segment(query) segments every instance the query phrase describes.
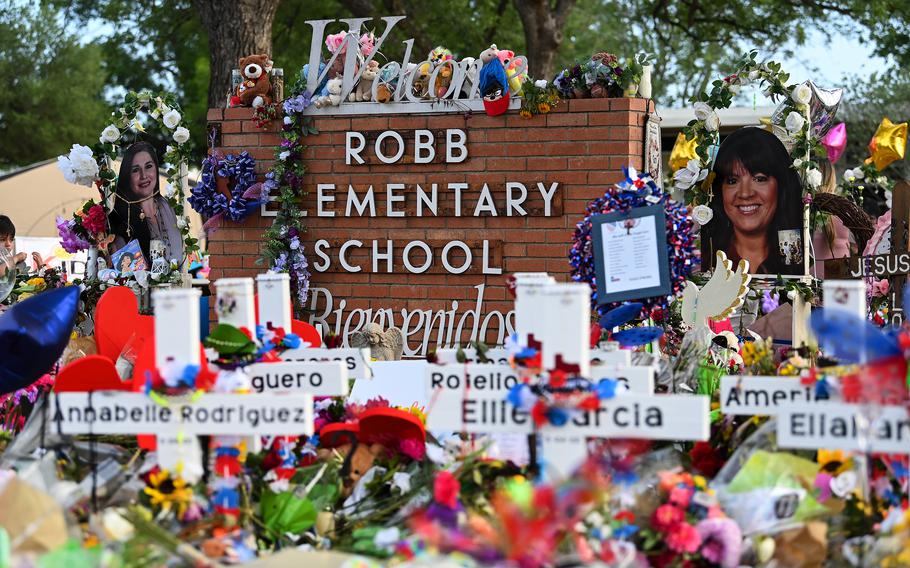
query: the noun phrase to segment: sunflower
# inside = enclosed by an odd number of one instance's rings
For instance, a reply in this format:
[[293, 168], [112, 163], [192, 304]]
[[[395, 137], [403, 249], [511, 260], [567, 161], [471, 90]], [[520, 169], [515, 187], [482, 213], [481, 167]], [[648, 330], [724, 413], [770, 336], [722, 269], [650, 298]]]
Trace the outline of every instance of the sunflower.
[[520, 116], [525, 119], [529, 119], [532, 118], [532, 113], [529, 111], [524, 109], [520, 111]]
[[545, 102], [542, 102], [538, 104], [538, 111], [543, 114], [550, 112], [551, 108], [549, 104]]
[[150, 496], [152, 507], [160, 507], [162, 511], [169, 512], [176, 506], [177, 518], [182, 518], [191, 502], [193, 495], [192, 488], [188, 486], [185, 480], [179, 477], [172, 478], [169, 471], [162, 469], [149, 475], [148, 482], [149, 486], [144, 489], [144, 493]]
[[818, 449], [817, 459], [820, 469], [835, 476], [852, 468], [852, 460], [849, 453], [842, 450], [832, 450]]

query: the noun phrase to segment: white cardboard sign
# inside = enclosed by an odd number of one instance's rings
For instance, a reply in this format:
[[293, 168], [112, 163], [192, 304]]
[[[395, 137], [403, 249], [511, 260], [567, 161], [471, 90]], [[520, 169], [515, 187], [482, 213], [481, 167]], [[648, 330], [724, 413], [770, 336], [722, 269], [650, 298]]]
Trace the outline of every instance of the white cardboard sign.
[[347, 348], [328, 349], [320, 348], [299, 348], [287, 350], [280, 355], [284, 361], [307, 362], [340, 361], [344, 364], [348, 378], [359, 379], [368, 379], [372, 377], [369, 363], [370, 359], [369, 349]]
[[613, 365], [628, 366], [632, 364], [631, 359], [631, 351], [620, 349], [612, 350], [596, 349], [592, 349], [590, 353], [591, 361], [592, 366], [609, 365]]
[[486, 393], [490, 392], [503, 399], [510, 389], [521, 382], [518, 373], [507, 365], [495, 365], [491, 364], [479, 365], [451, 364], [453, 365], [428, 365], [425, 371], [430, 401], [437, 390], [443, 390], [474, 393], [479, 390]]
[[642, 366], [599, 366], [597, 367], [592, 367], [592, 378], [595, 383], [603, 378], [610, 378], [618, 381], [622, 384], [626, 386], [631, 394], [646, 395], [652, 395], [654, 392], [654, 377], [655, 373], [654, 368]]
[[[708, 398], [703, 396], [679, 395], [645, 396], [624, 394], [603, 402], [598, 410], [579, 412], [563, 427], [547, 426], [539, 431], [543, 434], [560, 434], [565, 436], [681, 440], [707, 440], [709, 435]], [[472, 433], [535, 432], [534, 424], [530, 414], [517, 408], [507, 401], [502, 393], [487, 389], [453, 390], [442, 388], [430, 395], [436, 398], [428, 413], [427, 426], [428, 430], [459, 431]]]
[[781, 408], [793, 404], [804, 404], [827, 403], [829, 399], [816, 399], [814, 386], [802, 385], [798, 377], [760, 376], [735, 376], [729, 375], [721, 377], [720, 394], [720, 408], [723, 413], [738, 415], [765, 415], [774, 416], [779, 414]]
[[[906, 454], [910, 453], [910, 419], [906, 408], [898, 406], [881, 406], [867, 409], [859, 405], [829, 402], [812, 405], [790, 405], [781, 409], [778, 416], [777, 431], [777, 443], [781, 448], [808, 449], [826, 448], [853, 451], [865, 451]], [[862, 426], [864, 413], [868, 413], [870, 417], [876, 416], [864, 434]]]
[[348, 392], [348, 374], [343, 363], [338, 361], [312, 363], [295, 362], [256, 363], [246, 367], [245, 372], [250, 378], [251, 386], [256, 393], [278, 392], [305, 392], [317, 396], [346, 396]]
[[173, 402], [168, 406], [159, 405], [143, 393], [116, 391], [99, 391], [94, 393], [78, 392], [64, 392], [51, 397], [51, 418], [47, 427], [65, 434], [158, 434], [181, 431], [187, 435], [311, 435], [313, 431], [313, 396], [308, 393], [282, 394], [205, 394], [194, 402], [179, 403]]

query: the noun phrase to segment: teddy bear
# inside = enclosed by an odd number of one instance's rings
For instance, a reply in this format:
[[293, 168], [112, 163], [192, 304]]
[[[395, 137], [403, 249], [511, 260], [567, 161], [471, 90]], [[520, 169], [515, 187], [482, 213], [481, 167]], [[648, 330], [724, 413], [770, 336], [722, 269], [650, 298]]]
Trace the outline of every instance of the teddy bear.
[[379, 63], [373, 59], [364, 69], [361, 78], [358, 83], [355, 91], [349, 95], [349, 101], [368, 101], [372, 100], [372, 86], [374, 81], [379, 74]]
[[[354, 448], [352, 457], [350, 456], [348, 477], [344, 485], [343, 494], [346, 496], [350, 494], [354, 486], [373, 465], [376, 459], [385, 451], [385, 447], [380, 444], [376, 443], [370, 445], [358, 443]], [[348, 443], [338, 446], [334, 449], [320, 448], [317, 452], [317, 456], [320, 460], [325, 461], [331, 458], [334, 452], [338, 452], [341, 457], [347, 459], [349, 453], [351, 452], [352, 444]]]
[[416, 67], [411, 71], [414, 75], [414, 79], [412, 83], [414, 96], [418, 98], [428, 98], [428, 89], [429, 75], [431, 71], [431, 67], [429, 63], [425, 62]]
[[239, 58], [239, 67], [242, 80], [236, 89], [236, 93], [231, 99], [231, 106], [249, 106], [256, 108], [272, 102], [272, 89], [269, 75], [273, 64], [268, 55], [264, 54], [255, 54]]

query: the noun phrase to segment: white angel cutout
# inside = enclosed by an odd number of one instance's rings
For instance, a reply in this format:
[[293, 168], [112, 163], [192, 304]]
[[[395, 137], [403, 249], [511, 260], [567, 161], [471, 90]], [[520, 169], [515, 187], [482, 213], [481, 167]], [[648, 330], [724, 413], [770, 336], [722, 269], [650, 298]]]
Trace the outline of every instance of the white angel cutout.
[[736, 271], [732, 272], [732, 262], [728, 260], [724, 252], [720, 251], [716, 253], [717, 258], [714, 273], [705, 285], [700, 290], [692, 281], [687, 281], [682, 297], [681, 314], [683, 321], [694, 328], [707, 328], [709, 319], [717, 321], [726, 318], [741, 306], [748, 291], [748, 284], [751, 279], [748, 260], [740, 260]]

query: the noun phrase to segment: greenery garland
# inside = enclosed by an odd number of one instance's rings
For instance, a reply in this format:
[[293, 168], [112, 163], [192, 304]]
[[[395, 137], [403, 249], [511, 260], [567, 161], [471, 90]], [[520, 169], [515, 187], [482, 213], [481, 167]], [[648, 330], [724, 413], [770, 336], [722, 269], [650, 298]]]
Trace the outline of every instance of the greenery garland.
[[[308, 295], [310, 274], [301, 239], [306, 229], [301, 222], [302, 216], [298, 205], [307, 193], [303, 188], [303, 176], [306, 170], [302, 160], [305, 146], [301, 143], [305, 136], [318, 133], [310, 116], [306, 116], [302, 113], [312, 102], [310, 94], [305, 91], [305, 81], [297, 81], [288, 97], [281, 105], [283, 112], [281, 142], [275, 150], [276, 161], [263, 184], [263, 200], [271, 196], [279, 207], [273, 225], [265, 232], [266, 242], [262, 257], [256, 263], [268, 262], [270, 270], [289, 273], [295, 315], [301, 317]], [[273, 105], [267, 112], [257, 111], [258, 118], [277, 115], [277, 105]]]
[[788, 85], [789, 74], [783, 71], [780, 63], [769, 61], [761, 63], [756, 60], [759, 51], [753, 50], [740, 58], [733, 74], [713, 82], [710, 91], [705, 91], [692, 99], [696, 116], [683, 130], [687, 140], [696, 140], [696, 158], [690, 160], [686, 167], [679, 169], [674, 176], [676, 188], [686, 192], [686, 202], [694, 205], [693, 216], [703, 225], [710, 220], [710, 213], [704, 210], [709, 205], [712, 195], [713, 161], [720, 144], [720, 121], [716, 111], [730, 107], [734, 98], [743, 86], [757, 83], [765, 95], [775, 101], [782, 99], [781, 116], [787, 117], [786, 125], [772, 125], [776, 135], [790, 142], [790, 154], [793, 158], [793, 166], [798, 172], [805, 192], [811, 196], [821, 184], [822, 176], [812, 156], [826, 154], [818, 138], [812, 135], [809, 114], [809, 104], [812, 94], [807, 83]]

